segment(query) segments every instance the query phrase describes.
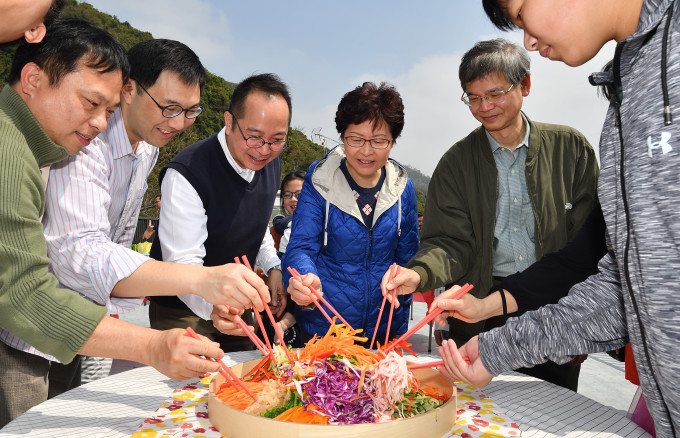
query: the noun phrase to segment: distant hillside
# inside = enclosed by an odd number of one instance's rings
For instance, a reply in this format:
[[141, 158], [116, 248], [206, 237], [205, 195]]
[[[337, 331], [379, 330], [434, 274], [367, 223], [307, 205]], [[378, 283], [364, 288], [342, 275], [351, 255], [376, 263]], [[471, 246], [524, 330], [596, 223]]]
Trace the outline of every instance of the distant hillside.
[[[202, 92], [201, 101], [207, 110], [198, 117], [194, 125], [174, 138], [167, 146], [162, 149], [156, 166], [148, 179], [148, 189], [143, 202], [141, 212], [141, 216], [157, 216], [158, 212], [153, 205], [153, 199], [160, 191], [158, 184], [158, 173], [175, 155], [185, 147], [220, 130], [224, 124], [224, 113], [228, 106], [235, 84], [227, 81], [219, 76], [209, 73], [209, 80]], [[87, 3], [79, 3], [75, 0], [68, 0], [62, 14], [62, 18], [79, 18], [87, 20], [103, 28], [112, 34], [128, 49], [139, 42], [153, 38], [151, 33], [136, 29], [127, 22], [122, 22], [116, 17], [99, 11]], [[311, 163], [324, 155], [324, 148], [308, 139], [301, 131], [291, 128], [289, 135], [289, 147], [282, 152], [282, 175], [297, 169], [306, 170]], [[422, 211], [429, 178], [413, 168], [406, 167], [417, 189], [419, 205], [419, 211]], [[6, 84], [11, 66], [13, 46], [0, 47], [0, 88]]]

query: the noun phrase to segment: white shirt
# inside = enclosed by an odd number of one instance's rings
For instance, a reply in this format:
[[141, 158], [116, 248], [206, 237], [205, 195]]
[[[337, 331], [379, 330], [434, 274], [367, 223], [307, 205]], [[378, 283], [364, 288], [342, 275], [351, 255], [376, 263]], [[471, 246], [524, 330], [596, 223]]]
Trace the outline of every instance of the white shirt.
[[[162, 182], [161, 189], [163, 196], [158, 231], [164, 261], [198, 265], [202, 265], [206, 253], [204, 244], [208, 237], [207, 226], [208, 217], [200, 197], [192, 185], [178, 172], [172, 168], [168, 168]], [[254, 265], [261, 267], [265, 273], [280, 263], [271, 235], [268, 228], [265, 233]], [[198, 295], [182, 295], [177, 297], [184, 302], [196, 315], [209, 321], [213, 306]], [[244, 180], [251, 182], [255, 175], [255, 171], [240, 167], [233, 158], [226, 144], [226, 127], [216, 136], [230, 165]]]
[[[51, 261], [50, 268], [60, 282], [61, 287], [72, 289], [87, 298], [106, 307], [109, 313], [123, 313], [141, 304], [145, 291], [140, 291], [140, 298], [125, 298], [111, 297], [110, 293], [118, 281], [128, 277], [149, 258], [130, 249], [142, 201], [147, 188], [146, 181], [158, 158], [159, 149], [141, 141], [133, 152], [123, 121], [120, 107], [110, 117], [106, 131], [102, 133], [78, 154], [52, 165], [47, 186], [45, 213], [42, 220], [47, 244], [47, 254]], [[44, 354], [7, 332], [0, 331], [0, 340], [17, 349], [54, 360], [51, 356]]]

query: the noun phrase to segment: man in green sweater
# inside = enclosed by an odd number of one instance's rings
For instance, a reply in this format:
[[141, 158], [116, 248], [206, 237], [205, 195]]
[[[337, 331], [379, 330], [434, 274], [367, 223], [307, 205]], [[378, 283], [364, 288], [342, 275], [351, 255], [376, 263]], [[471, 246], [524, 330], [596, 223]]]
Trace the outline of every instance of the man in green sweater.
[[[509, 275], [522, 271], [544, 255], [558, 250], [574, 237], [592, 209], [596, 192], [598, 169], [593, 149], [583, 135], [570, 127], [531, 121], [522, 111], [523, 99], [529, 95], [531, 86], [530, 61], [527, 52], [520, 47], [502, 39], [479, 42], [464, 55], [459, 70], [459, 78], [464, 92], [461, 99], [481, 126], [451, 147], [440, 160], [429, 184], [419, 251], [389, 284], [386, 273], [382, 288], [390, 289], [397, 287], [400, 294], [468, 283], [474, 286], [472, 294], [479, 298], [486, 297], [493, 286]], [[549, 363], [525, 372], [576, 391], [578, 381], [578, 367]], [[465, 321], [449, 318], [450, 336], [459, 345], [484, 330], [503, 322], [503, 315], [488, 314], [485, 318], [501, 316], [490, 320]], [[507, 308], [501, 302], [508, 297], [494, 291], [495, 309]]]
[[0, 341], [0, 428], [31, 407], [48, 398], [47, 377], [58, 365], [41, 357], [19, 351], [10, 346], [18, 338], [68, 364], [77, 353], [133, 360], [151, 365], [170, 377], [183, 379], [218, 370], [218, 365], [198, 355], [220, 358], [224, 355], [217, 346], [184, 336], [184, 330], [160, 332], [107, 317], [105, 308], [91, 302], [70, 290], [57, 288], [57, 279], [48, 272], [48, 261], [40, 217], [44, 211], [45, 196], [39, 168], [79, 152], [100, 132], [106, 129], [108, 116], [119, 106], [122, 83], [130, 73], [127, 55], [122, 45], [102, 29], [82, 21], [54, 23], [41, 43], [20, 45], [14, 57], [10, 84], [0, 92], [0, 327], [8, 333]]

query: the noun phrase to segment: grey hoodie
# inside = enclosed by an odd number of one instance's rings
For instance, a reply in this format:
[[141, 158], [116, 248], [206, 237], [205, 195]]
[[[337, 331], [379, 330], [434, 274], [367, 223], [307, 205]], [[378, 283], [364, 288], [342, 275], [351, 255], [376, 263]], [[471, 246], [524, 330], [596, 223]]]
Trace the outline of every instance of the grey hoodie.
[[[562, 364], [576, 354], [605, 351], [621, 347], [631, 340], [643, 391], [659, 437], [680, 436], [680, 4], [675, 5], [670, 22], [666, 21], [673, 0], [645, 0], [636, 32], [618, 45], [611, 75], [594, 74], [590, 81], [597, 85], [609, 79], [615, 90], [602, 133], [600, 147], [601, 167], [598, 191], [607, 226], [609, 253], [599, 262], [600, 273], [573, 287], [569, 295], [557, 303], [509, 320], [504, 327], [479, 335], [479, 349], [483, 363], [494, 376], [506, 370], [542, 363], [549, 359]], [[664, 108], [667, 104], [675, 111], [676, 123], [665, 124]]]

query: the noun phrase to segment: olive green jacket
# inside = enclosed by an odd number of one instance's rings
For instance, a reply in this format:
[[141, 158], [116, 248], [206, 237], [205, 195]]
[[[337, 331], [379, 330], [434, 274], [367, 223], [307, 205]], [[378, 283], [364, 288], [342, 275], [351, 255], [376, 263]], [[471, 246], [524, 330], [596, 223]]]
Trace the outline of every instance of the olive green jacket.
[[63, 147], [54, 143], [38, 123], [19, 95], [8, 85], [0, 93], [0, 341], [16, 348], [23, 342], [30, 344], [66, 363], [70, 362], [106, 314], [106, 309], [82, 297], [77, 293], [67, 289], [59, 289], [57, 280], [48, 270], [47, 248], [40, 219], [45, 207], [44, 189], [39, 167], [64, 159], [69, 154]]
[[[425, 291], [445, 285], [470, 283], [475, 286], [471, 293], [478, 297], [485, 297], [493, 284], [493, 247], [498, 189], [498, 173], [484, 127], [479, 127], [448, 150], [437, 165], [429, 185], [422, 229], [420, 249], [407, 265], [420, 275], [421, 281], [417, 290]], [[527, 118], [531, 126], [525, 172], [527, 188], [535, 217], [535, 247], [537, 260], [545, 254], [559, 250], [576, 234], [594, 205], [598, 173], [598, 166], [594, 151], [584, 136], [574, 129], [564, 126], [533, 122]], [[481, 332], [482, 324], [467, 328], [472, 335]]]

